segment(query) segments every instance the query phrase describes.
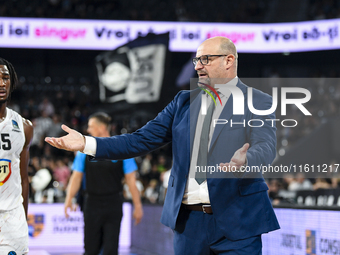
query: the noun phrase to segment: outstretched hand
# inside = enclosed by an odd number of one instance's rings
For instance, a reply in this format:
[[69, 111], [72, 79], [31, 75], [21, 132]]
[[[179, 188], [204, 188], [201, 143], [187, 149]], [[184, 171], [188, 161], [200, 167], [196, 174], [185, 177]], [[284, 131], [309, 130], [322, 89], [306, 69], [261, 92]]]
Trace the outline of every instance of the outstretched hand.
[[69, 151], [83, 151], [85, 147], [85, 139], [83, 135], [75, 130], [70, 128], [67, 126], [63, 124], [61, 127], [64, 131], [68, 133], [68, 134], [64, 136], [59, 138], [51, 137], [47, 137], [46, 136], [45, 141], [51, 145], [59, 149], [61, 149]]
[[234, 170], [232, 169], [239, 170], [246, 162], [246, 155], [247, 151], [249, 148], [249, 143], [245, 143], [242, 148], [238, 149], [234, 154], [229, 163], [220, 163], [220, 167], [223, 169], [228, 169], [228, 171]]

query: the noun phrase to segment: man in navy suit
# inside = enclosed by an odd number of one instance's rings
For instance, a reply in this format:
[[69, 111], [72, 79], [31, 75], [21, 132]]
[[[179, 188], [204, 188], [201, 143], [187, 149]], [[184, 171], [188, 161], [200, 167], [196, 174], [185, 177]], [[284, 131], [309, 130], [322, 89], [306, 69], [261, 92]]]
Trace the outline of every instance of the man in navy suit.
[[[61, 127], [70, 134], [60, 138], [46, 138], [45, 141], [58, 148], [73, 151], [81, 151], [100, 159], [125, 159], [145, 154], [166, 144], [172, 142], [173, 154], [173, 164], [162, 215], [161, 222], [174, 230], [174, 250], [177, 255], [188, 254], [192, 255], [201, 254], [255, 255], [262, 254], [261, 234], [280, 228], [267, 194], [268, 188], [260, 172], [247, 172], [243, 169], [271, 164], [276, 155], [276, 129], [274, 124], [275, 114], [270, 114], [263, 116], [252, 113], [244, 100], [244, 115], [233, 115], [233, 97], [230, 89], [226, 89], [223, 84], [235, 86], [243, 93], [243, 97], [247, 98], [247, 86], [241, 82], [237, 76], [237, 52], [235, 46], [229, 39], [222, 37], [215, 37], [205, 41], [199, 46], [196, 56], [193, 60], [201, 86], [216, 88], [221, 102], [214, 107], [212, 98], [206, 95], [199, 89], [179, 92], [157, 117], [136, 132], [108, 138], [96, 138], [84, 136], [64, 125]], [[252, 89], [253, 107], [258, 110], [269, 110], [272, 105], [272, 97], [257, 90]], [[262, 121], [263, 125], [258, 128], [248, 124], [253, 118]], [[206, 115], [202, 114], [202, 100], [206, 100], [209, 105]], [[216, 170], [201, 174], [204, 166], [209, 167], [216, 166]], [[224, 125], [216, 123], [216, 119], [223, 120]], [[217, 171], [218, 166], [226, 171]], [[211, 120], [205, 122], [208, 115]]]

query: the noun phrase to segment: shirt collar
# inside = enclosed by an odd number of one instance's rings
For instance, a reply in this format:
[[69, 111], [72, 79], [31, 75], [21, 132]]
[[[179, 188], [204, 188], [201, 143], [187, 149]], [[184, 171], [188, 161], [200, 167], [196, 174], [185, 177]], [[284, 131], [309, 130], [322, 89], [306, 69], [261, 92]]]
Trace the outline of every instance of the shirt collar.
[[[221, 86], [217, 91], [219, 94], [224, 95], [228, 95], [230, 93], [229, 89], [227, 89], [223, 86]], [[227, 83], [225, 84], [236, 86], [238, 82], [239, 79], [237, 75], [236, 77], [231, 80]]]

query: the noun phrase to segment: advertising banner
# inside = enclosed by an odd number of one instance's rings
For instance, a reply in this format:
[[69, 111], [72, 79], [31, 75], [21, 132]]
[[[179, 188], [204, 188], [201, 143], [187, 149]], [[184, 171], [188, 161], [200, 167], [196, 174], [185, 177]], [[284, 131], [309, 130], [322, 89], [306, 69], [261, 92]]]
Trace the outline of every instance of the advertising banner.
[[[84, 235], [83, 237], [84, 226], [83, 215], [81, 211], [71, 212], [69, 218], [65, 218], [64, 211], [64, 204], [30, 204], [28, 212], [29, 246], [30, 250], [39, 249], [43, 249], [49, 252], [67, 251], [71, 250], [81, 252], [83, 251], [83, 247]], [[119, 245], [120, 249], [128, 248], [131, 244], [131, 203], [123, 203], [123, 217], [121, 225]]]
[[334, 19], [302, 22], [261, 24], [235, 23], [210, 23], [188, 22], [165, 22], [131, 21], [91, 20], [61, 19], [23, 18], [10, 18], [0, 17], [0, 47], [7, 48], [31, 48], [54, 49], [110, 50], [114, 49], [135, 39], [139, 36], [144, 36], [149, 33], [170, 33], [169, 50], [177, 52], [195, 52], [200, 43], [208, 38], [216, 36], [224, 36], [230, 38], [235, 44], [239, 52], [254, 53], [272, 53], [293, 52], [340, 49], [339, 31], [340, 19]]
[[340, 254], [340, 231], [339, 227], [340, 221], [340, 212], [338, 211], [294, 209], [285, 209], [275, 208], [275, 212], [281, 227], [281, 229], [262, 236], [263, 244], [263, 255], [270, 255], [274, 254], [281, 255], [307, 255]]

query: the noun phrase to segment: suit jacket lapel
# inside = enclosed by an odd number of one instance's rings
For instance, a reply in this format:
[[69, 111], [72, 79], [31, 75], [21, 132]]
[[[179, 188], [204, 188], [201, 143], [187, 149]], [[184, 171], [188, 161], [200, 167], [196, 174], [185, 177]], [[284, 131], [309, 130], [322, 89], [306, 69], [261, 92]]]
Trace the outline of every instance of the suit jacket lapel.
[[190, 98], [189, 113], [188, 125], [190, 134], [190, 158], [191, 160], [193, 144], [196, 128], [198, 117], [199, 112], [201, 107], [201, 96], [203, 93], [203, 91], [199, 91], [201, 92], [197, 94], [195, 93], [193, 93]]
[[[231, 94], [219, 117], [219, 119], [227, 120], [229, 122], [226, 124], [222, 124], [216, 125], [212, 138], [209, 149], [209, 152], [212, 147], [214, 143], [215, 143], [221, 132], [226, 125], [228, 125], [231, 118], [233, 114], [233, 98], [232, 94]], [[236, 86], [240, 88], [242, 91], [244, 96], [244, 100], [246, 100], [246, 99], [245, 95], [247, 90], [247, 86], [242, 83], [239, 78], [237, 85]]]
[[[219, 117], [219, 119], [227, 120], [229, 124], [229, 121], [233, 114], [233, 100], [232, 96], [230, 96]], [[219, 124], [215, 126], [215, 128], [210, 145], [209, 150], [216, 141], [216, 140], [223, 129], [227, 124]]]

